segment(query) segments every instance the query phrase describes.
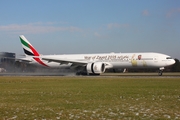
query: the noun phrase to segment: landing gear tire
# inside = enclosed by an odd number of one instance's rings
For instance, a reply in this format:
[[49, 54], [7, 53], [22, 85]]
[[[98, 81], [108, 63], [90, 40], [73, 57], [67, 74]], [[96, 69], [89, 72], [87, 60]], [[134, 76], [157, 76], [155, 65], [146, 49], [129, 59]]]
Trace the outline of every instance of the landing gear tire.
[[87, 72], [81, 71], [75, 73], [77, 74], [75, 75], [80, 76], [80, 75], [84, 76], [88, 75]]
[[88, 75], [93, 76], [99, 76], [101, 74], [97, 74], [93, 73], [95, 74], [92, 73]]
[[158, 75], [161, 76], [162, 76], [163, 71], [161, 70], [159, 70]]

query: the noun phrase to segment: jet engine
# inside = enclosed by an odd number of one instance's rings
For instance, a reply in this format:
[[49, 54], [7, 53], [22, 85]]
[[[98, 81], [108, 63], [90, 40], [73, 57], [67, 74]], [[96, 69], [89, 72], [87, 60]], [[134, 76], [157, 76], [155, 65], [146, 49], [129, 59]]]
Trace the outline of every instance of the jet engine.
[[98, 74], [106, 72], [105, 71], [105, 64], [101, 62], [97, 62], [93, 63], [88, 63], [86, 67], [87, 73], [90, 74]]

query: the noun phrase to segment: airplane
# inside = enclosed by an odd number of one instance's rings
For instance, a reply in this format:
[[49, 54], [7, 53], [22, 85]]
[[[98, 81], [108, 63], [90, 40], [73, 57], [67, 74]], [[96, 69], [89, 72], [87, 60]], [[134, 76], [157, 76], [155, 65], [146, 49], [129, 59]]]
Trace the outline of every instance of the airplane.
[[25, 35], [20, 35], [20, 40], [26, 57], [19, 59], [23, 62], [29, 63], [30, 64], [37, 65], [49, 68], [70, 69], [74, 69], [78, 72], [75, 73], [78, 75], [84, 74], [84, 73], [88, 75], [99, 75], [103, 73], [108, 69], [117, 69], [140, 68], [158, 68], [159, 70], [158, 75], [160, 76], [162, 75], [165, 68], [167, 66], [173, 65], [176, 61], [173, 59], [168, 55], [152, 52], [131, 53], [111, 53], [91, 54], [73, 54], [53, 55], [41, 55], [31, 44], [24, 36]]

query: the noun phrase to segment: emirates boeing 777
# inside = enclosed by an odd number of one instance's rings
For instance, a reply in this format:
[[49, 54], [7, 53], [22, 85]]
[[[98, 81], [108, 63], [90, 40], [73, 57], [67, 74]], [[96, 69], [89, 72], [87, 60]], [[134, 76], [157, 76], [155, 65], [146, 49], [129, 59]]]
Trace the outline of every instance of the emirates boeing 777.
[[86, 75], [98, 75], [105, 72], [108, 69], [114, 69], [135, 68], [157, 68], [160, 70], [159, 71], [158, 75], [162, 75], [164, 68], [164, 67], [172, 65], [175, 63], [175, 60], [173, 59], [168, 55], [163, 54], [159, 53], [150, 52], [134, 53], [113, 53], [93, 54], [77, 54], [49, 55], [41, 55], [31, 44], [23, 35], [20, 35], [20, 39], [24, 52], [26, 56], [25, 58], [20, 58], [21, 61], [27, 62], [30, 64], [38, 65], [50, 68], [68, 68], [77, 70], [77, 74], [86, 73], [88, 74]]

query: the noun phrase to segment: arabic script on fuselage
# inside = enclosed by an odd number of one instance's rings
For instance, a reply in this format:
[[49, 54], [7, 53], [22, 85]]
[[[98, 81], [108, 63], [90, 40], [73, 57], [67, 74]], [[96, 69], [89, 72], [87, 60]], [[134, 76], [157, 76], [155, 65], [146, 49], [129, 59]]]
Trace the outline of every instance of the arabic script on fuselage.
[[111, 61], [115, 60], [122, 61], [128, 61], [129, 57], [126, 55], [96, 55], [94, 56], [84, 56], [84, 59], [87, 60], [92, 61], [90, 60], [95, 61]]

